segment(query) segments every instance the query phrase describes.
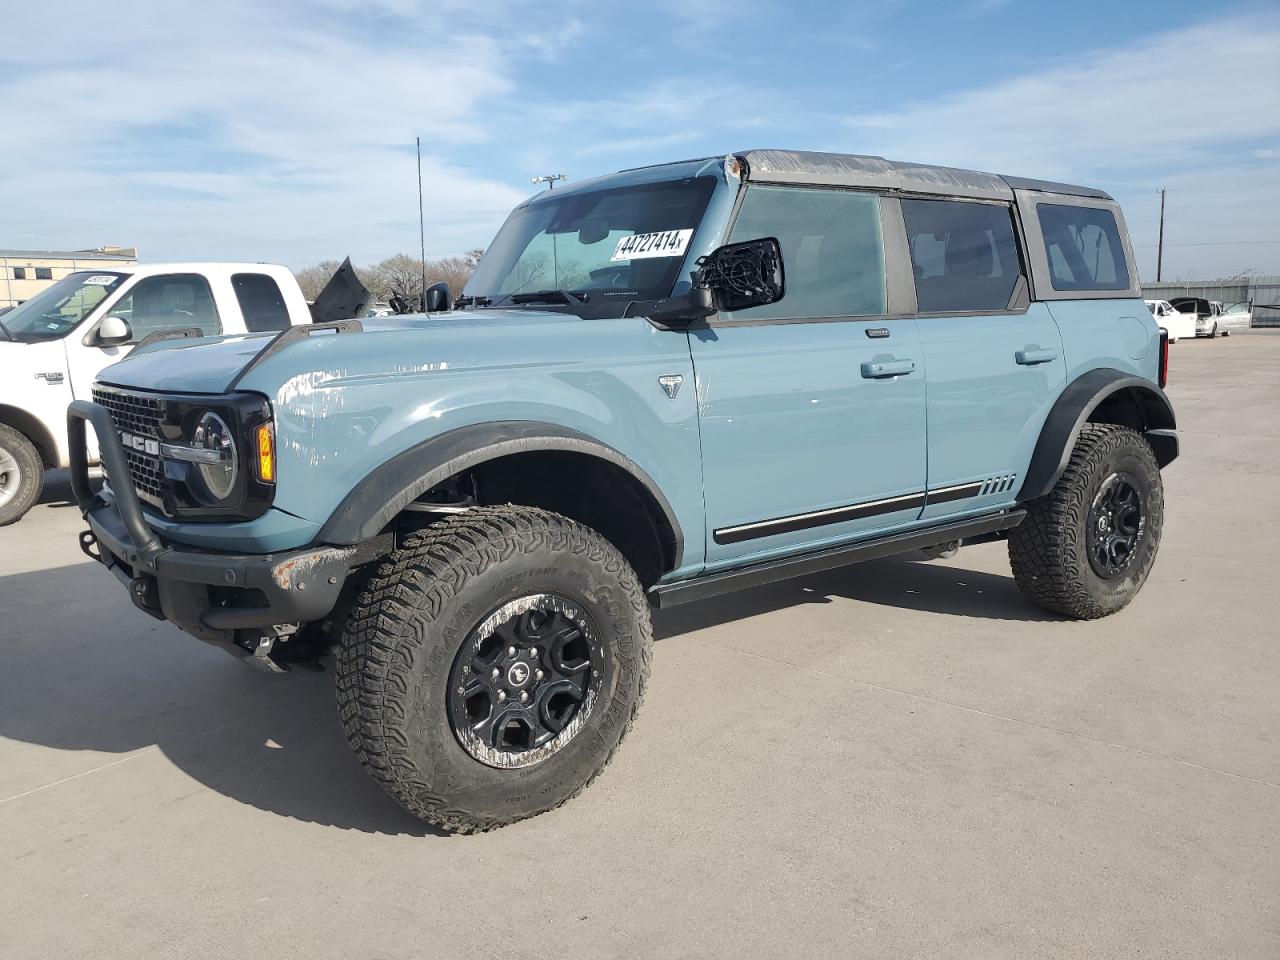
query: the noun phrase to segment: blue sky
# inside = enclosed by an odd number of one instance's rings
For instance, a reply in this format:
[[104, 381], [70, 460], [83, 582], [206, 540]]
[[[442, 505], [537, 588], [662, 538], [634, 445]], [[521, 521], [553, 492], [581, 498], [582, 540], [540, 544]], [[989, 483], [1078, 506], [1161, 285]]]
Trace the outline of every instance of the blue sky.
[[650, 0], [645, 4], [502, 0], [224, 0], [211, 4], [126, 0], [108, 6], [67, 0], [57, 5], [19, 4], [5, 12], [0, 39], [0, 247], [80, 248], [109, 243], [138, 246], [146, 259], [263, 259], [299, 266], [348, 253], [362, 263], [418, 247], [413, 136], [423, 136], [429, 256], [483, 246], [537, 173], [564, 172], [576, 180], [625, 167], [760, 146], [848, 151], [1098, 185], [1117, 196], [1125, 209], [1145, 279], [1154, 279], [1157, 189], [1168, 187], [1165, 277], [1280, 273], [1280, 13], [1270, 4], [1208, 6], [1190, 1], [1030, 3], [1013, 0], [794, 2], [767, 0]]

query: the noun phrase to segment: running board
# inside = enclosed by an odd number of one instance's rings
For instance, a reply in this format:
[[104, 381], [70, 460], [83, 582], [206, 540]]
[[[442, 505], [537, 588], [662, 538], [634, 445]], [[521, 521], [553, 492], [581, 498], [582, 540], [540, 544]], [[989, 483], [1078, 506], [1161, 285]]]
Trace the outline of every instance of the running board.
[[726, 593], [906, 552], [959, 539], [970, 540], [1016, 527], [1025, 517], [1025, 510], [1012, 511], [899, 533], [870, 540], [834, 547], [811, 553], [768, 561], [692, 579], [657, 585], [650, 588], [649, 597], [654, 607], [665, 608]]

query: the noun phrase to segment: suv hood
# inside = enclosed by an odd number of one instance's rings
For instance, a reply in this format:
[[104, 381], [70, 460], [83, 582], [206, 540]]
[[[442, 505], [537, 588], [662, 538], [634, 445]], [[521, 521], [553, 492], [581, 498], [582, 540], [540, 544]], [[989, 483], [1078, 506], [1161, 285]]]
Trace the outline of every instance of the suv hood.
[[[391, 370], [411, 357], [429, 359], [436, 334], [457, 345], [459, 338], [486, 345], [488, 352], [498, 353], [507, 338], [500, 332], [519, 327], [540, 327], [613, 321], [583, 321], [574, 315], [554, 311], [502, 308], [456, 311], [445, 314], [417, 315], [361, 320], [364, 333], [335, 334], [322, 332], [297, 341], [257, 369], [245, 388], [268, 386], [271, 377], [265, 369], [298, 373], [330, 370], [344, 363], [344, 356], [358, 339], [363, 354], [372, 349], [385, 358], [385, 368]], [[275, 333], [163, 341], [150, 345], [101, 371], [97, 380], [110, 385], [167, 393], [222, 394], [242, 370], [275, 339]]]

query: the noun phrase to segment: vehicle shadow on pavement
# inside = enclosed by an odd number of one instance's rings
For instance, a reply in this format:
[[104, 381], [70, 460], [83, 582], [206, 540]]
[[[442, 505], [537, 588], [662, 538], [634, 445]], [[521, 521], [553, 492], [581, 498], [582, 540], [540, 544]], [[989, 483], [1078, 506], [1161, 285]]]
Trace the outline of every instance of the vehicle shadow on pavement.
[[[44, 485], [36, 504], [45, 505], [59, 509], [77, 506], [75, 501], [70, 482], [69, 471], [64, 469], [50, 470], [46, 475]], [[96, 470], [90, 473], [90, 487], [96, 491], [101, 484], [101, 477]]]
[[67, 757], [0, 744], [0, 800], [51, 790], [112, 790], [122, 777], [154, 779], [158, 791], [182, 788], [144, 756], [84, 777], [124, 755], [154, 747], [178, 769], [218, 793], [255, 808], [302, 821], [370, 833], [447, 836], [405, 812], [364, 773], [340, 730], [330, 672], [295, 670], [283, 676], [266, 675], [135, 610], [114, 579], [92, 563], [0, 577], [0, 737], [57, 751], [93, 751], [107, 756]]
[[985, 619], [1039, 622], [1065, 619], [1035, 607], [1021, 595], [1011, 576], [1001, 576], [930, 560], [919, 552], [832, 570], [672, 608], [655, 614], [655, 637], [659, 639], [805, 604], [828, 603], [835, 597], [938, 614]]

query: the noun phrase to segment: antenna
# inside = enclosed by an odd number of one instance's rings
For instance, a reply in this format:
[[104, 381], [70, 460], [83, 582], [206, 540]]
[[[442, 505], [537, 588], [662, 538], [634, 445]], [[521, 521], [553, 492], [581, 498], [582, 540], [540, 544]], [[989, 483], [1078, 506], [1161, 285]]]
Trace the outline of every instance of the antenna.
[[420, 307], [425, 312], [426, 306], [425, 228], [423, 209], [423, 198], [420, 137], [415, 137], [417, 152], [417, 164], [420, 234], [420, 260], [422, 276], [422, 282], [420, 298]]

